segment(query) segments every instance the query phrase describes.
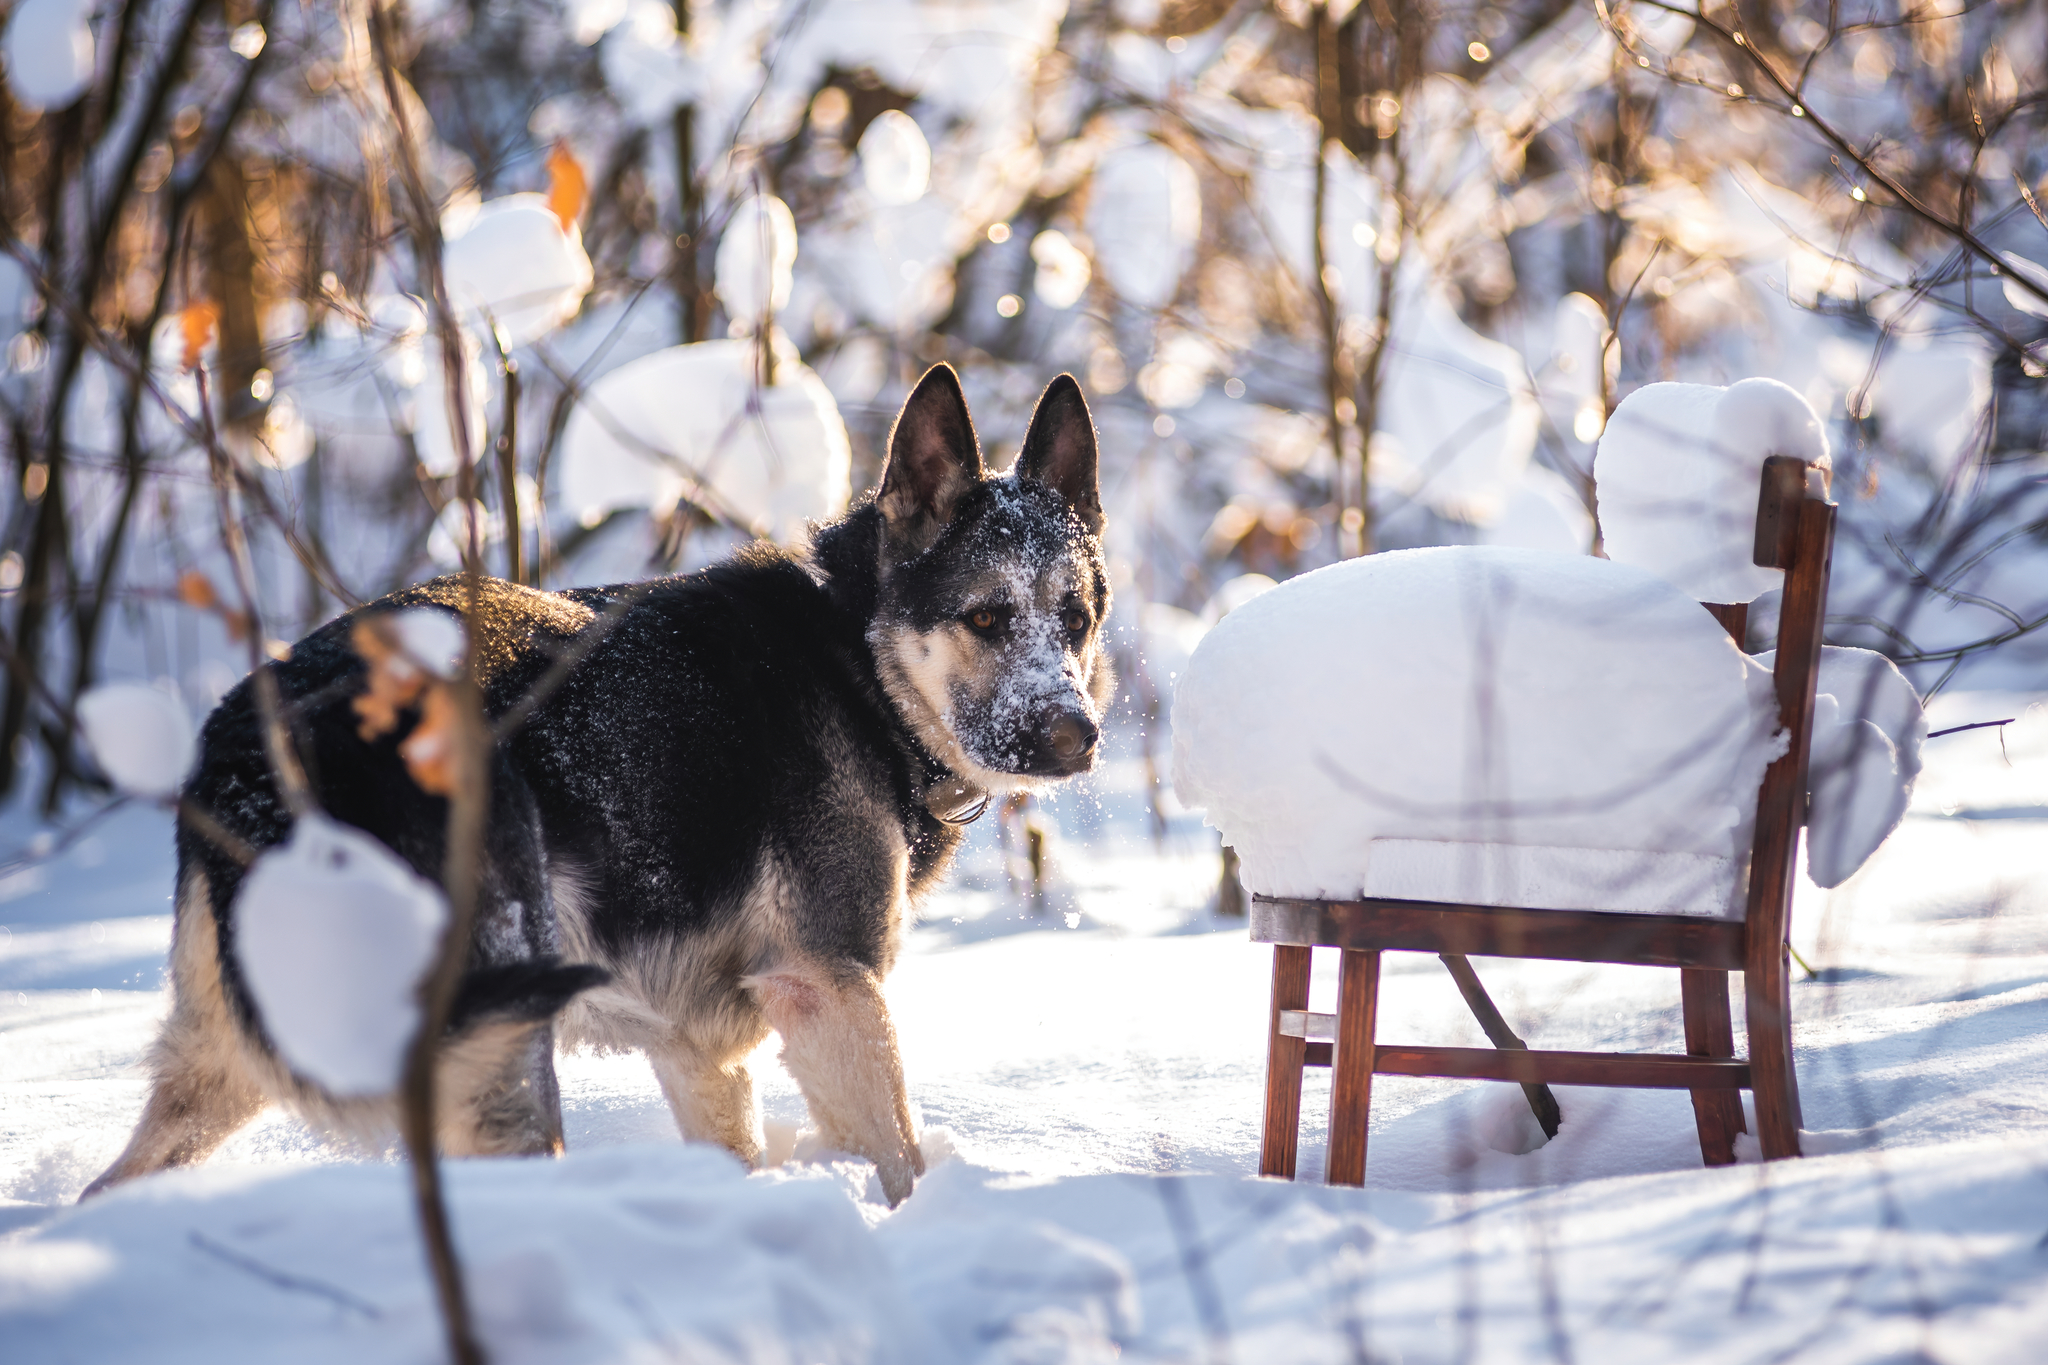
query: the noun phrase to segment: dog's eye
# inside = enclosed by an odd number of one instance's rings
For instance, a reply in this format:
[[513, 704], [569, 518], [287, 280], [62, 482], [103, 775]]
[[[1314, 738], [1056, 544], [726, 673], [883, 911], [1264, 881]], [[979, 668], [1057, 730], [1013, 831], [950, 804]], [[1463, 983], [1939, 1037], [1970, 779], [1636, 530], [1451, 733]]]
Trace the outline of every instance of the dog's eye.
[[991, 634], [996, 630], [1000, 619], [997, 612], [993, 608], [984, 607], [973, 610], [967, 617], [968, 623], [975, 631], [985, 634]]
[[1089, 618], [1082, 610], [1069, 608], [1064, 615], [1064, 623], [1067, 630], [1071, 633], [1077, 635], [1084, 633], [1089, 625]]

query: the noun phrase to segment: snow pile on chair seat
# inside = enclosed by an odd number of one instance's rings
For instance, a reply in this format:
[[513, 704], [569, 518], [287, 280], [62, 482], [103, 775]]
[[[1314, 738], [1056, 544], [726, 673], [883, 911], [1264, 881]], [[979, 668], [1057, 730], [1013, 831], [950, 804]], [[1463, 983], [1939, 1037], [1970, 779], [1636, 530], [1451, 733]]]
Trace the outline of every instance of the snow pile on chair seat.
[[1380, 838], [1369, 843], [1362, 891], [1368, 897], [1580, 910], [1647, 911], [1717, 917], [1728, 914], [1737, 889], [1738, 864], [1733, 857], [1681, 852], [1543, 847]]
[[[936, 1362], [946, 1359], [902, 1291], [884, 1253], [839, 1185], [829, 1178], [747, 1179], [738, 1161], [710, 1146], [669, 1144], [574, 1153], [562, 1160], [451, 1161], [444, 1167], [453, 1227], [480, 1336], [497, 1362], [720, 1361]], [[216, 1168], [166, 1174], [95, 1199], [44, 1228], [30, 1253], [0, 1261], [0, 1336], [9, 1359], [94, 1361], [243, 1360], [318, 1365], [446, 1359], [403, 1166], [375, 1163], [258, 1172]]]
[[[1294, 579], [1235, 610], [1202, 640], [1176, 690], [1172, 712], [1175, 788], [1240, 854], [1246, 886], [1267, 895], [1353, 897], [1365, 886], [1373, 839], [1682, 854], [1746, 864], [1761, 774], [1783, 746], [1770, 674], [1745, 656], [1701, 606], [1649, 572], [1598, 559], [1502, 548], [1454, 547], [1395, 552], [1346, 562]], [[1504, 871], [1538, 872], [1556, 861], [1496, 859], [1478, 850], [1431, 899], [1468, 899], [1474, 887], [1500, 903], [1544, 904]], [[1638, 888], [1605, 888], [1601, 907], [1672, 883], [1666, 874]], [[1681, 913], [1699, 904], [1696, 886], [1674, 904], [1630, 907]], [[1730, 880], [1723, 912], [1740, 913]]]
[[[1809, 766], [1810, 803], [1806, 844], [1809, 876], [1819, 886], [1830, 889], [1848, 880], [1897, 827], [1906, 812], [1921, 765], [1920, 748], [1929, 727], [1917, 692], [1887, 657], [1865, 650], [1824, 646], [1820, 662]], [[1775, 650], [1758, 656], [1759, 662], [1774, 668]]]
[[1617, 406], [1599, 441], [1594, 470], [1604, 549], [1611, 559], [1655, 572], [1698, 602], [1745, 603], [1782, 584], [1783, 570], [1757, 567], [1753, 561], [1760, 474], [1767, 457], [1790, 454], [1810, 463], [1825, 463], [1829, 453], [1824, 429], [1803, 396], [1777, 381], [1755, 377], [1727, 387], [1659, 382], [1635, 391]]

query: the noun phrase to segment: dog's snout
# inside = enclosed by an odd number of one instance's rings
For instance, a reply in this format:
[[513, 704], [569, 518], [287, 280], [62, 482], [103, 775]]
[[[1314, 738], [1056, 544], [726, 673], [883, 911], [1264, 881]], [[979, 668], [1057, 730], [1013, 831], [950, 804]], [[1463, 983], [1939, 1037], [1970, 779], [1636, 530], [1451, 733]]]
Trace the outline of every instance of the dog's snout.
[[1082, 712], [1071, 710], [1062, 710], [1054, 715], [1048, 726], [1047, 735], [1052, 752], [1062, 764], [1081, 765], [1089, 759], [1099, 739], [1099, 728]]

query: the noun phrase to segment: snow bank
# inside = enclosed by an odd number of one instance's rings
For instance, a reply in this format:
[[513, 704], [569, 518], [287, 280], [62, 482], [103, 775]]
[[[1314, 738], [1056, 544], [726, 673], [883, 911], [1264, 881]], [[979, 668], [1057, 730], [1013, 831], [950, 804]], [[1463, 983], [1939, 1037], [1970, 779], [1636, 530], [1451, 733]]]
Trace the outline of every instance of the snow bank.
[[395, 1088], [420, 1017], [416, 989], [437, 948], [448, 910], [441, 890], [418, 876], [379, 841], [315, 812], [300, 816], [288, 841], [262, 854], [244, 882], [237, 901], [235, 948], [263, 1028], [295, 1071], [338, 1096], [378, 1095]]
[[117, 682], [96, 686], [79, 699], [77, 710], [79, 723], [94, 759], [121, 792], [153, 798], [173, 795], [191, 767], [196, 751], [196, 737], [189, 713], [176, 696], [140, 682]]
[[517, 193], [483, 204], [459, 234], [451, 231], [444, 252], [447, 287], [454, 303], [476, 314], [486, 328], [495, 325], [507, 350], [532, 343], [575, 315], [593, 283], [593, 270], [575, 226], [566, 229], [541, 193]]
[[[935, 1362], [960, 1358], [938, 1354], [855, 1208], [829, 1178], [746, 1180], [737, 1162], [719, 1150], [672, 1144], [574, 1154], [562, 1160], [451, 1161], [444, 1168], [454, 1230], [483, 1344], [499, 1364], [674, 1359], [761, 1362]], [[200, 1169], [121, 1188], [62, 1216], [25, 1246], [0, 1248], [0, 1328], [12, 1358], [147, 1362], [245, 1360], [333, 1362], [436, 1360], [444, 1355], [403, 1166], [341, 1165], [268, 1174]]]
[[[1824, 647], [1820, 663], [1810, 760], [1807, 854], [1809, 876], [1821, 888], [1839, 887], [1862, 866], [1904, 818], [1921, 765], [1921, 746], [1929, 727], [1918, 693], [1886, 656], [1862, 649]], [[1757, 655], [1759, 663], [1775, 668], [1776, 650]]]
[[[1294, 579], [1234, 610], [1201, 641], [1175, 693], [1172, 718], [1176, 793], [1239, 851], [1248, 888], [1282, 896], [1353, 896], [1370, 880], [1373, 839], [1694, 855], [1715, 872], [1712, 892], [1690, 883], [1677, 904], [1626, 908], [1737, 913], [1733, 870], [1746, 859], [1761, 773], [1781, 745], [1771, 681], [1694, 601], [1647, 571], [1588, 557], [1489, 547], [1410, 550], [1349, 561]], [[1541, 905], [1518, 879], [1531, 864], [1477, 854], [1450, 861], [1455, 875], [1436, 897]], [[1595, 879], [1583, 883], [1584, 908], [1614, 908], [1656, 888]]]
[[1635, 391], [1618, 405], [1600, 438], [1594, 468], [1600, 521], [1606, 551], [1612, 560], [1648, 569], [1699, 602], [1746, 603], [1782, 582], [1782, 571], [1754, 565], [1754, 534], [1761, 469], [1768, 456], [1783, 454], [1822, 464], [1829, 458], [1825, 430], [1804, 397], [1774, 380], [1755, 378], [1727, 387], [1659, 382]]
[[758, 344], [734, 339], [667, 348], [613, 370], [590, 386], [566, 423], [559, 459], [562, 502], [589, 523], [614, 508], [648, 507], [662, 512], [682, 496], [785, 542], [802, 534], [805, 521], [829, 518], [844, 510], [850, 498], [851, 460], [849, 439], [830, 392], [816, 374], [789, 355], [777, 361], [775, 385], [757, 383]]

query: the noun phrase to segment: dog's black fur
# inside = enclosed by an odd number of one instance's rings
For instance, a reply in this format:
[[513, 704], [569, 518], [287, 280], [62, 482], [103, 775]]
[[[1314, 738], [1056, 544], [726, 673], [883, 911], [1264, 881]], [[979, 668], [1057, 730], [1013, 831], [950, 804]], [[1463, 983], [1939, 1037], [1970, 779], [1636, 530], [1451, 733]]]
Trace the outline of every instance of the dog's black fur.
[[[649, 1051], [686, 1136], [721, 1141], [752, 1161], [761, 1146], [742, 1059], [774, 1026], [827, 1140], [875, 1160], [893, 1201], [922, 1169], [878, 981], [892, 964], [908, 906], [939, 878], [962, 837], [956, 818], [991, 790], [1053, 780], [1090, 767], [1109, 674], [1098, 644], [1110, 597], [1100, 554], [1095, 436], [1077, 386], [1063, 375], [1041, 401], [1013, 475], [988, 478], [956, 376], [939, 366], [907, 400], [877, 496], [817, 534], [807, 555], [759, 544], [699, 573], [644, 584], [546, 594], [492, 580], [467, 624], [492, 718], [513, 711], [586, 630], [601, 636], [495, 754], [479, 919], [447, 1049], [468, 1058], [444, 1108], [442, 1139], [453, 1151], [559, 1151], [561, 1129], [551, 1056], [559, 1011], [569, 1038]], [[374, 1123], [287, 1073], [269, 1046], [234, 955], [234, 901], [244, 868], [189, 822], [181, 821], [176, 1007], [154, 1054], [157, 1088], [128, 1152], [93, 1187], [203, 1156], [266, 1100], [283, 1099], [334, 1123]], [[360, 740], [351, 701], [365, 686], [350, 632], [362, 614], [421, 606], [463, 612], [465, 580], [448, 577], [407, 590], [329, 623], [272, 668], [322, 809], [382, 839], [424, 878], [441, 877], [447, 804], [412, 783], [398, 749], [417, 717], [375, 742]], [[291, 822], [271, 780], [251, 689], [245, 681], [209, 717], [187, 799], [258, 851], [284, 840]]]

